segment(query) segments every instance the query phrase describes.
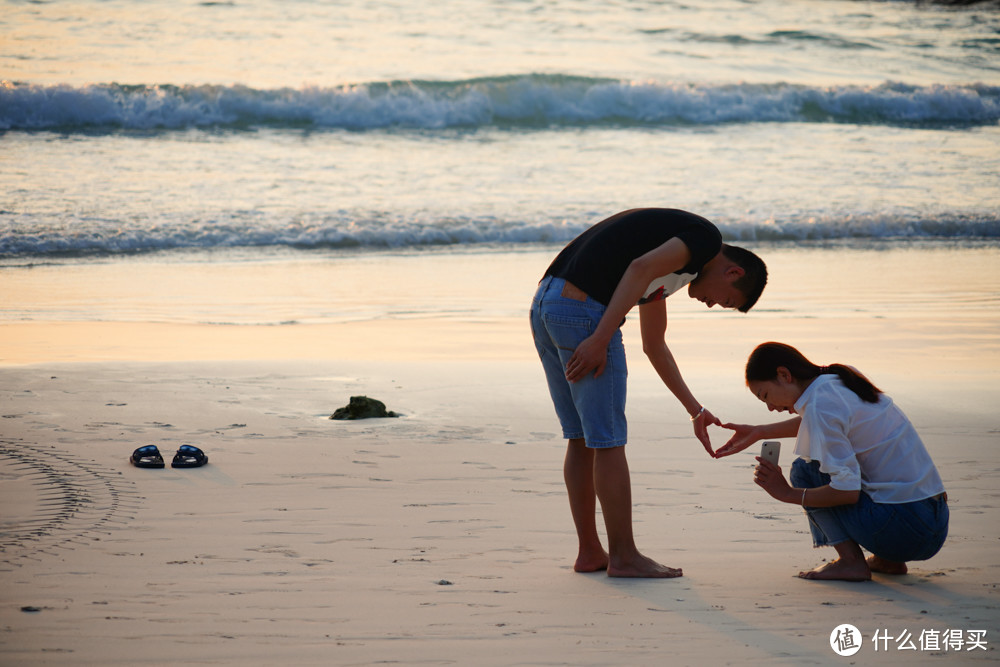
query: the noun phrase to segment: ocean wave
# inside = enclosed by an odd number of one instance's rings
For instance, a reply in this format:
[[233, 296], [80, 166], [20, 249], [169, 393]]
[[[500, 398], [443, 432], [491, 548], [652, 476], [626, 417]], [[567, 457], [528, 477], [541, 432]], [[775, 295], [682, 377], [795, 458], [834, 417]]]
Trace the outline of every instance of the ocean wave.
[[[877, 50], [878, 46], [872, 43], [848, 40], [831, 35], [799, 30], [776, 30], [761, 37], [753, 38], [737, 34], [728, 34], [722, 35], [706, 33], [687, 32], [682, 37], [687, 41], [715, 44], [722, 44], [738, 46], [743, 45], [773, 45], [791, 42], [817, 42], [831, 48], [850, 50], [866, 49]], [[647, 34], [655, 34], [673, 31], [669, 29], [653, 29], [641, 31]]]
[[327, 87], [312, 87], [260, 90], [242, 86], [195, 86], [98, 84], [79, 87], [64, 85], [53, 86], [0, 82], [0, 130], [100, 131], [139, 130], [297, 128], [363, 131], [384, 128], [442, 129], [488, 127], [519, 128], [599, 125], [659, 126], [802, 122], [875, 124], [910, 126], [980, 126], [1000, 123], [1000, 87], [982, 84], [915, 86], [899, 83], [864, 86], [819, 87], [788, 84], [702, 84], [631, 81], [555, 75], [525, 75], [453, 81], [401, 81]]
[[[58, 225], [34, 220], [29, 216], [0, 212], [0, 260], [128, 255], [174, 250], [206, 251], [274, 247], [303, 250], [345, 249], [362, 250], [451, 246], [560, 244], [568, 242], [596, 220], [568, 220], [552, 219], [530, 222], [470, 217], [445, 220], [400, 220], [389, 224], [379, 215], [367, 220], [346, 216], [327, 217], [310, 221], [300, 219], [285, 221], [235, 215], [230, 220], [196, 221], [159, 220], [140, 226], [124, 221], [91, 218], [59, 221]], [[806, 216], [781, 220], [715, 219], [726, 240], [736, 242], [783, 242], [909, 239], [1000, 239], [1000, 217], [985, 212], [981, 215], [943, 214], [922, 217], [888, 214]]]

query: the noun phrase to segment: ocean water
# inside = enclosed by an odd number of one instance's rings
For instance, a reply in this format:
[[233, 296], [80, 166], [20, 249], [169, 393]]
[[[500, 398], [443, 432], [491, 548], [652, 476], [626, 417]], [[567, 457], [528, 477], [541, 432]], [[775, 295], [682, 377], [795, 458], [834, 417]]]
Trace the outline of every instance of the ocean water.
[[[393, 251], [472, 252], [478, 257], [558, 246], [609, 214], [636, 206], [664, 206], [690, 209], [715, 221], [730, 240], [793, 246], [821, 242], [1000, 245], [1000, 2], [978, 2], [959, 6], [899, 0], [577, 0], [409, 3], [396, 1], [178, 2], [171, 1], [39, 2], [2, 0], [0, 12], [0, 271], [15, 286], [37, 265], [77, 267], [107, 263], [308, 262], [366, 255], [392, 262]], [[20, 309], [4, 319], [32, 319], [37, 314]]]

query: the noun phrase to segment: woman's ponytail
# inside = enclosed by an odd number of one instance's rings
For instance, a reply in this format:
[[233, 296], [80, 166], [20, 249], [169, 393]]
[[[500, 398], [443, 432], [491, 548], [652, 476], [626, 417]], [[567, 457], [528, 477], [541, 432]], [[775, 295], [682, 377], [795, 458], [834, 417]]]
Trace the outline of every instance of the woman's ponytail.
[[871, 403], [878, 402], [881, 391], [863, 375], [852, 368], [842, 364], [833, 364], [829, 366], [819, 366], [811, 362], [794, 347], [782, 343], [768, 342], [760, 345], [751, 353], [746, 366], [746, 381], [773, 381], [777, 376], [777, 369], [784, 366], [796, 380], [810, 380], [822, 374], [833, 374], [838, 376], [842, 383], [864, 401]]

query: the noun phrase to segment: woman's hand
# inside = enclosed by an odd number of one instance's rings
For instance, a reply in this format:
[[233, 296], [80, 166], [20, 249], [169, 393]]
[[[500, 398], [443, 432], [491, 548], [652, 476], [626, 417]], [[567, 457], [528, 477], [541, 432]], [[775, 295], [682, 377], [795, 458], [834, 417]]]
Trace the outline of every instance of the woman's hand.
[[574, 383], [584, 379], [593, 369], [595, 379], [603, 373], [607, 363], [607, 353], [608, 343], [602, 341], [591, 335], [585, 339], [577, 346], [567, 364], [565, 373], [568, 381]]
[[788, 500], [793, 493], [793, 489], [786, 480], [782, 472], [780, 467], [760, 457], [755, 457], [758, 462], [754, 475], [754, 482], [774, 498], [783, 502], [795, 502]]
[[734, 435], [715, 453], [716, 458], [720, 458], [738, 453], [749, 447], [761, 438], [757, 431], [757, 426], [753, 425], [726, 423], [719, 426], [734, 431]]
[[720, 420], [712, 414], [709, 410], [702, 408], [701, 412], [692, 420], [693, 424], [694, 433], [711, 457], [716, 457], [717, 455], [713, 450], [707, 428], [710, 425], [722, 425]]

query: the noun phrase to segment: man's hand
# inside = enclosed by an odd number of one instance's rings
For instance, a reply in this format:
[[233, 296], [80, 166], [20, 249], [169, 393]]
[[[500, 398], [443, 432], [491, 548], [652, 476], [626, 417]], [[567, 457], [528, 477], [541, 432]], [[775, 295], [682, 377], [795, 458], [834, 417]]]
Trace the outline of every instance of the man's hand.
[[726, 423], [719, 426], [734, 431], [734, 435], [716, 452], [715, 456], [719, 458], [735, 454], [744, 450], [761, 438], [755, 433], [756, 426], [752, 425], [740, 424]]
[[716, 457], [717, 455], [713, 450], [707, 430], [708, 425], [722, 425], [720, 420], [716, 417], [708, 410], [703, 408], [701, 412], [693, 420], [694, 432], [696, 436], [703, 445], [710, 456]]
[[607, 353], [608, 343], [600, 341], [592, 335], [585, 339], [578, 345], [566, 366], [566, 377], [568, 381], [574, 383], [584, 379], [593, 369], [595, 378], [600, 376], [604, 372], [607, 362]]

